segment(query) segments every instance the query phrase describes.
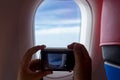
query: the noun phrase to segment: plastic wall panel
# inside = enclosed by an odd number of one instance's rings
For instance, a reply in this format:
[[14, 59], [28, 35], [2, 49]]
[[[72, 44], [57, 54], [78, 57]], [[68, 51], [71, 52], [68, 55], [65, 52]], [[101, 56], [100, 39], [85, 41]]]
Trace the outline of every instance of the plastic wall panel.
[[101, 36], [100, 45], [120, 45], [120, 8], [119, 10], [120, 6], [120, 0], [104, 0], [103, 5], [102, 15], [101, 30]]

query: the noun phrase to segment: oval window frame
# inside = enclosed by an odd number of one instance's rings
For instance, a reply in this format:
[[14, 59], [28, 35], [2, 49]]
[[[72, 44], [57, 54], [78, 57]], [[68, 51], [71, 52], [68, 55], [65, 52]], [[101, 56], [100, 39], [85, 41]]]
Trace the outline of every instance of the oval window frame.
[[[73, 0], [76, 2], [80, 9], [81, 13], [81, 26], [79, 27], [81, 27], [80, 31], [80, 35], [79, 38], [80, 36], [80, 41], [79, 42], [83, 44], [84, 44], [88, 51], [89, 52], [90, 51], [90, 47], [92, 38], [92, 28], [93, 30], [92, 24], [93, 20], [92, 15], [92, 10], [90, 6], [88, 1], [86, 0]], [[52, 80], [50, 79], [62, 78], [60, 79], [67, 77], [71, 77], [71, 79], [73, 75], [71, 73], [71, 75], [60, 77], [54, 77], [56, 78], [52, 77], [47, 77], [46, 79]], [[36, 6], [36, 12], [38, 8], [44, 0], [39, 0], [38, 3], [40, 3], [40, 4]]]

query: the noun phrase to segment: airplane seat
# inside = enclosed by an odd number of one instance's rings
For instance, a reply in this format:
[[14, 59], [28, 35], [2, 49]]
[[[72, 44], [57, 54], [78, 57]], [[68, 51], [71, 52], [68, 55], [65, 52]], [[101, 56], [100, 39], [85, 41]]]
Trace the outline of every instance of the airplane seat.
[[108, 80], [120, 80], [120, 74], [119, 76], [120, 72], [120, 34], [119, 36], [120, 32], [120, 18], [119, 20], [118, 16], [120, 12], [120, 10], [118, 10], [120, 6], [120, 2], [119, 0], [113, 1], [115, 0], [104, 0], [103, 5], [102, 13], [101, 28], [101, 36], [100, 45], [102, 48], [103, 57], [104, 61], [104, 68], [105, 68]]
[[116, 65], [120, 65], [120, 45], [106, 45], [102, 46], [103, 57], [105, 62], [108, 62]]
[[120, 75], [119, 77], [120, 71], [120, 45], [104, 45], [106, 46], [102, 46], [103, 57], [104, 61], [104, 66], [106, 70], [106, 75], [107, 73], [108, 80], [120, 80]]

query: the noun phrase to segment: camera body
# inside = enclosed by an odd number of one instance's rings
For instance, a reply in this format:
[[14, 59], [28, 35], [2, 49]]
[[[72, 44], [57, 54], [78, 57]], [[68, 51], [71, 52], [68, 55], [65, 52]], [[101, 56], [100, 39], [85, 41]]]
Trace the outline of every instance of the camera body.
[[43, 70], [47, 70], [58, 71], [69, 71], [73, 70], [75, 62], [73, 51], [72, 49], [62, 48], [48, 48], [41, 50], [41, 66]]

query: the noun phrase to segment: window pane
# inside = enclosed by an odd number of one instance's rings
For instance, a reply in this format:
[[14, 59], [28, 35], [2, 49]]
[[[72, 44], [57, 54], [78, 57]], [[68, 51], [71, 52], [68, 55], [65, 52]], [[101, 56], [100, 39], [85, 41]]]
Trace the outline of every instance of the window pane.
[[80, 33], [81, 17], [80, 9], [77, 5], [73, 0], [45, 0], [39, 7], [36, 13], [35, 18], [35, 45], [45, 44], [48, 47], [65, 47], [69, 44], [73, 42], [79, 42], [80, 37]]

